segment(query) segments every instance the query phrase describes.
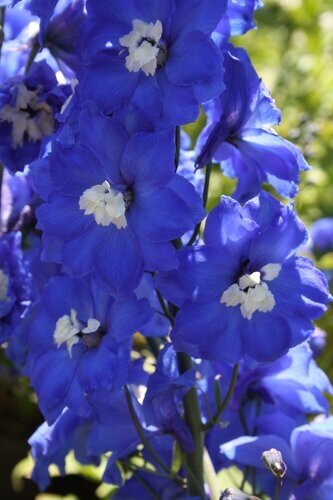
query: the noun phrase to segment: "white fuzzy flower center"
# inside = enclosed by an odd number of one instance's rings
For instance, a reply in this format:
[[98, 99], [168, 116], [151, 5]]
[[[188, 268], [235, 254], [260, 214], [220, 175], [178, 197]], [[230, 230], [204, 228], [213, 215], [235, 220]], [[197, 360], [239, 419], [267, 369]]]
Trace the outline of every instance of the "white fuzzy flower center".
[[128, 227], [125, 215], [126, 207], [124, 196], [122, 193], [112, 189], [108, 181], [104, 181], [102, 184], [94, 186], [84, 191], [79, 200], [79, 206], [81, 210], [84, 210], [84, 214], [87, 215], [93, 214], [96, 222], [98, 225], [107, 226], [113, 224], [119, 229]]
[[0, 269], [0, 301], [2, 302], [6, 302], [7, 300], [7, 296], [9, 285], [9, 279], [8, 275], [5, 274], [1, 268]]
[[7, 103], [0, 111], [0, 121], [12, 124], [12, 145], [13, 149], [23, 146], [25, 136], [32, 142], [40, 141], [45, 136], [52, 134], [54, 131], [54, 121], [52, 107], [44, 101], [39, 101], [39, 97], [40, 89], [34, 90], [29, 90], [23, 83], [19, 83], [13, 90], [17, 93], [15, 106], [11, 106]]
[[120, 38], [119, 41], [122, 46], [128, 49], [128, 55], [126, 58], [126, 68], [131, 72], [137, 72], [141, 69], [146, 75], [154, 75], [158, 65], [158, 56], [162, 46], [158, 46], [162, 36], [163, 27], [159, 20], [154, 23], [146, 23], [140, 20], [136, 19], [132, 21], [133, 29], [130, 33]]
[[262, 312], [269, 312], [275, 307], [275, 299], [268, 286], [266, 281], [271, 281], [279, 275], [281, 268], [281, 264], [271, 263], [266, 265], [259, 271], [244, 275], [239, 278], [238, 282], [230, 286], [221, 296], [220, 302], [228, 307], [234, 307], [240, 305], [241, 313], [245, 319], [251, 320], [253, 313], [257, 311]]
[[89, 334], [97, 332], [100, 326], [100, 322], [93, 318], [88, 319], [87, 325], [84, 327], [77, 319], [77, 312], [75, 309], [71, 309], [70, 315], [65, 315], [59, 318], [56, 323], [56, 327], [54, 333], [54, 340], [59, 348], [63, 343], [66, 343], [69, 354], [71, 356], [72, 347], [80, 341], [80, 336], [77, 334]]

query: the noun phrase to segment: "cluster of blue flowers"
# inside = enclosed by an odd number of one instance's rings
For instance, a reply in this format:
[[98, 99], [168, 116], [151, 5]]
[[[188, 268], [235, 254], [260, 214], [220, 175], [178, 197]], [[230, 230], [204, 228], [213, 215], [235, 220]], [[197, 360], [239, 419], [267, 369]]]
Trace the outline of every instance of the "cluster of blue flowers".
[[[300, 253], [307, 240], [306, 231], [289, 200], [296, 196], [301, 172], [309, 168], [300, 151], [270, 128], [279, 123], [280, 113], [244, 49], [234, 47], [228, 39], [254, 28], [253, 12], [262, 6], [258, 0], [10, 0], [0, 3], [2, 29], [0, 84], [0, 160], [2, 164], [0, 260], [0, 337], [9, 358], [29, 378], [45, 421], [29, 440], [35, 464], [32, 476], [42, 490], [50, 484], [49, 466], [54, 463], [65, 474], [65, 458], [71, 450], [81, 464], [104, 465], [103, 481], [118, 486], [114, 499], [155, 498], [240, 499], [248, 496], [219, 484], [216, 473], [233, 465], [245, 473], [237, 488], [251, 487], [252, 494], [294, 499], [330, 499], [333, 494], [333, 422], [325, 394], [333, 394], [333, 387], [314, 359], [324, 347], [324, 338], [312, 323], [326, 311], [330, 298], [326, 276]], [[219, 164], [225, 176], [237, 179], [236, 191], [206, 213], [211, 170]], [[197, 119], [201, 105], [208, 120], [194, 145], [181, 127]]]

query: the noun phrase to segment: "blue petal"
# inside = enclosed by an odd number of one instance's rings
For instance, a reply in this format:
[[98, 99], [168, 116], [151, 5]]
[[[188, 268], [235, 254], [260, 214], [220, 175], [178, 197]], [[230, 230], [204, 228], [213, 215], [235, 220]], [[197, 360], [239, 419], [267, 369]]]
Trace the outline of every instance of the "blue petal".
[[156, 74], [157, 81], [163, 94], [163, 102], [162, 119], [171, 124], [179, 125], [195, 121], [199, 113], [198, 101], [192, 88], [188, 86], [174, 85], [167, 77], [164, 71], [158, 71]]
[[137, 193], [143, 192], [165, 185], [171, 180], [174, 175], [174, 157], [175, 153], [174, 134], [173, 130], [169, 132], [164, 131], [151, 133], [145, 132], [138, 132], [132, 136], [126, 148], [121, 165], [121, 170], [125, 180], [129, 186], [134, 185]]
[[238, 202], [227, 196], [222, 196], [220, 204], [211, 211], [206, 222], [204, 235], [205, 243], [214, 247], [226, 246], [232, 244], [233, 251], [236, 259], [245, 251], [245, 247], [256, 232], [257, 224], [249, 217], [247, 218]]
[[[190, 354], [200, 353], [200, 357], [219, 361], [224, 360], [234, 362], [239, 361], [243, 353], [240, 336], [238, 331], [240, 316], [239, 312], [234, 307], [232, 311], [226, 311], [226, 308], [218, 300], [214, 301], [201, 303], [194, 303], [186, 302], [181, 308], [176, 317], [174, 327], [171, 333], [171, 337], [176, 350], [180, 351], [184, 350]], [[186, 345], [186, 343], [190, 347], [189, 351]], [[194, 350], [190, 349], [193, 344]]]
[[175, 0], [175, 6], [171, 24], [172, 34], [173, 38], [179, 35], [195, 31], [201, 31], [209, 35], [217, 25], [219, 22], [226, 9], [227, 4], [227, 0], [205, 0], [205, 3], [200, 0]]
[[96, 255], [99, 245], [103, 244], [103, 238], [98, 227], [92, 224], [90, 230], [84, 235], [79, 235], [78, 237], [65, 242], [62, 249], [62, 262], [64, 271], [71, 276], [83, 276], [91, 273], [94, 271], [96, 260]]
[[80, 143], [84, 148], [87, 147], [100, 161], [91, 165], [87, 168], [93, 173], [99, 171], [99, 164], [104, 172], [104, 178], [102, 182], [106, 179], [113, 185], [122, 184], [123, 180], [120, 173], [120, 165], [121, 159], [128, 141], [128, 135], [123, 128], [119, 121], [106, 116], [97, 109], [95, 109], [91, 106], [87, 106], [80, 112]]
[[95, 100], [104, 112], [109, 113], [121, 106], [127, 104], [133, 93], [142, 75], [139, 73], [129, 72], [126, 67], [124, 57], [117, 54], [110, 50], [105, 50], [94, 57], [92, 64], [87, 67], [81, 77], [77, 90], [81, 102], [88, 100]]
[[46, 235], [62, 239], [69, 239], [85, 233], [92, 224], [92, 220], [90, 216], [85, 216], [83, 212], [79, 207], [79, 200], [75, 198], [71, 198], [58, 195], [49, 202], [42, 205], [38, 208], [36, 212], [38, 220], [38, 227], [42, 229]]
[[177, 262], [176, 251], [171, 242], [153, 242], [147, 239], [141, 238], [140, 241], [140, 246], [142, 251], [143, 257], [144, 269], [148, 271], [164, 271], [175, 268], [177, 266]]
[[142, 255], [138, 241], [129, 227], [125, 229], [119, 229], [109, 225], [108, 230], [103, 242], [96, 250], [96, 258], [95, 267], [100, 278], [107, 286], [118, 292], [123, 291], [130, 290], [136, 287], [142, 276], [143, 270]]
[[291, 346], [291, 332], [288, 323], [276, 305], [272, 312], [263, 313], [258, 311], [254, 313], [249, 323], [249, 330], [247, 335], [243, 337], [244, 349], [247, 354], [254, 359], [261, 362], [268, 362], [276, 359], [286, 353]]
[[72, 203], [76, 202], [79, 207], [79, 199], [85, 190], [97, 184], [102, 184], [106, 179], [106, 175], [99, 160], [95, 155], [78, 145], [71, 147], [58, 143], [49, 158], [49, 162], [51, 167], [51, 177], [53, 187], [61, 194], [73, 198]]
[[152, 318], [153, 310], [151, 309], [147, 300], [143, 299], [138, 300], [133, 294], [125, 299], [116, 301], [112, 306], [110, 312], [110, 328], [109, 333], [116, 341], [120, 341], [131, 336], [143, 326]]
[[244, 211], [260, 225], [260, 231], [252, 241], [249, 254], [249, 257], [252, 264], [259, 269], [268, 263], [279, 263], [294, 254], [297, 249], [306, 241], [306, 232], [304, 226], [296, 214], [292, 205], [284, 206], [267, 193], [261, 192], [259, 196], [248, 202], [244, 207]]
[[220, 94], [224, 87], [223, 78], [223, 69], [222, 54], [208, 36], [198, 32], [193, 32], [177, 39], [174, 45], [171, 46], [168, 53], [168, 60], [166, 66], [166, 74], [170, 81], [177, 85], [194, 86], [195, 94], [199, 102], [203, 102]]
[[141, 193], [137, 193], [131, 206], [128, 212], [128, 221], [140, 240], [142, 236], [156, 242], [163, 241], [168, 241], [180, 237], [188, 230], [193, 228], [195, 224], [192, 218], [191, 212], [185, 201], [170, 188], [166, 187], [161, 189], [156, 189], [149, 192]]
[[237, 141], [237, 145], [240, 150], [256, 168], [261, 169], [266, 177], [268, 182], [283, 196], [288, 197], [293, 197], [296, 195], [300, 172], [309, 168], [300, 152], [294, 145], [283, 139], [276, 134], [256, 129], [245, 129], [242, 133], [241, 139]]

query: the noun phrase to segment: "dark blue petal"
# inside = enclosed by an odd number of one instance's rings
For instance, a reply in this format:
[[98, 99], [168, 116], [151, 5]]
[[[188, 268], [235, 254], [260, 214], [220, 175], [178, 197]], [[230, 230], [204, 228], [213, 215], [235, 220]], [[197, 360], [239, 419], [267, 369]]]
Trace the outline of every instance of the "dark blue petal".
[[133, 289], [137, 286], [142, 276], [143, 270], [142, 256], [139, 244], [136, 238], [130, 228], [122, 229], [118, 229], [114, 226], [109, 226], [107, 233], [101, 245], [96, 250], [96, 258], [95, 267], [100, 278], [104, 283], [116, 291], [123, 291]]
[[53, 198], [50, 202], [39, 207], [37, 211], [38, 225], [46, 234], [56, 238], [69, 239], [85, 233], [92, 224], [91, 217], [85, 215], [81, 209], [80, 211], [78, 199], [61, 196], [58, 196]]
[[223, 66], [221, 53], [209, 37], [199, 32], [193, 32], [177, 39], [175, 43], [169, 50], [168, 57], [168, 61], [166, 65], [166, 74], [170, 81], [177, 85], [194, 86], [195, 94], [199, 102], [203, 102], [220, 94], [224, 87], [223, 78]]
[[153, 133], [139, 132], [133, 135], [127, 145], [121, 164], [121, 171], [124, 178], [129, 186], [135, 186], [135, 193], [142, 193], [167, 184], [171, 180], [174, 175], [174, 158], [175, 152], [174, 135], [173, 130], [169, 132], [157, 132]]
[[175, 0], [175, 8], [172, 20], [172, 36], [175, 37], [185, 33], [196, 31], [201, 31], [209, 35], [217, 25], [226, 9], [227, 1], [225, 0], [206, 0], [204, 3], [200, 0]]
[[239, 256], [244, 250], [257, 226], [256, 222], [249, 217], [247, 218], [238, 202], [227, 196], [222, 195], [220, 205], [212, 210], [209, 215], [205, 227], [204, 238], [206, 244], [215, 247], [226, 246], [231, 243], [233, 247], [233, 252], [238, 252], [238, 257], [235, 253], [235, 258], [239, 258]]
[[109, 113], [121, 106], [126, 104], [131, 97], [142, 75], [144, 74], [129, 72], [126, 67], [124, 58], [111, 50], [105, 50], [94, 57], [93, 61], [85, 70], [80, 80], [77, 91], [82, 103], [87, 100], [93, 100], [97, 102], [103, 111]]

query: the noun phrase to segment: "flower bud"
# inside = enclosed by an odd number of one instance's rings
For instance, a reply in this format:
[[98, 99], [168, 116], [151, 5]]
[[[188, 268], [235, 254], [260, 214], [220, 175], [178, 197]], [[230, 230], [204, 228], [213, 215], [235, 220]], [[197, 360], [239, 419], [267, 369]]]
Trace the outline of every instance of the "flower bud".
[[285, 473], [286, 473], [287, 467], [282, 458], [281, 452], [273, 448], [269, 450], [262, 453], [262, 459], [265, 466], [272, 472], [274, 476], [280, 479], [284, 477]]

